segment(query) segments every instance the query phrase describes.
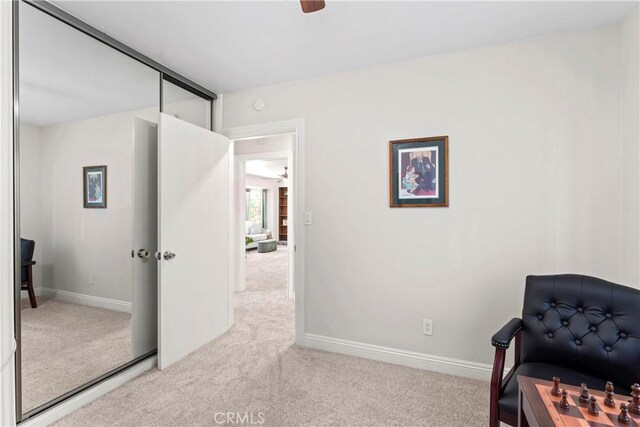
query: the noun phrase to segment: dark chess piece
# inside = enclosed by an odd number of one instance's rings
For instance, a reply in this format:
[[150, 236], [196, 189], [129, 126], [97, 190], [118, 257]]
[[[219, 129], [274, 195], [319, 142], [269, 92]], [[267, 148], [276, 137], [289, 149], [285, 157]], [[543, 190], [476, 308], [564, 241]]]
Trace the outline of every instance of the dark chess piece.
[[596, 397], [592, 395], [590, 398], [590, 405], [588, 410], [589, 414], [596, 416], [599, 414], [599, 409], [598, 409]]
[[631, 393], [632, 401], [627, 405], [629, 412], [640, 415], [640, 384], [636, 383], [631, 386]]
[[626, 424], [630, 424], [631, 420], [628, 414], [628, 409], [626, 404], [622, 403], [620, 405], [620, 413], [618, 417], [618, 421], [621, 423]]
[[590, 400], [589, 399], [589, 392], [586, 383], [582, 383], [581, 386], [581, 390], [579, 398], [579, 402], [584, 404], [588, 404]]
[[563, 389], [561, 393], [562, 396], [560, 402], [559, 401], [559, 406], [564, 409], [568, 409], [570, 406], [569, 402], [568, 401], [568, 393], [567, 391]]
[[561, 396], [560, 385], [560, 379], [557, 377], [553, 377], [553, 387], [550, 393], [554, 396], [558, 396], [557, 397]]
[[606, 397], [603, 402], [604, 405], [610, 407], [615, 408], [615, 402], [613, 398], [614, 390], [614, 386], [609, 380], [606, 384], [605, 389]]

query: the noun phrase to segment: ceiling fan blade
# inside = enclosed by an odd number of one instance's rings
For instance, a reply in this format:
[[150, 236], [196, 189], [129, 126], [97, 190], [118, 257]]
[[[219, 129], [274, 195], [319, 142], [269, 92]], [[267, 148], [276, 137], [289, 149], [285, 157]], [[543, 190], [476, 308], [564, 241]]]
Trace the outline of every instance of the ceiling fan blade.
[[316, 12], [325, 8], [325, 1], [323, 0], [300, 0], [301, 5], [304, 13], [311, 13]]

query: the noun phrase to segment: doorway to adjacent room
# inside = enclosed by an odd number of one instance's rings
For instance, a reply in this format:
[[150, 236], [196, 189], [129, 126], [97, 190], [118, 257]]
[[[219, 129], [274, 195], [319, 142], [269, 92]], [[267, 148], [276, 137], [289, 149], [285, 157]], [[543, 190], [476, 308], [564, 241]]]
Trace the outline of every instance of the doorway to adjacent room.
[[234, 222], [238, 225], [235, 235], [238, 245], [238, 250], [235, 257], [236, 276], [234, 292], [234, 323], [257, 328], [265, 327], [290, 333], [292, 342], [294, 338], [295, 312], [294, 261], [295, 249], [295, 225], [296, 211], [293, 201], [294, 188], [293, 179], [296, 172], [293, 160], [295, 133], [287, 132], [264, 136], [247, 138], [233, 141], [235, 180]]

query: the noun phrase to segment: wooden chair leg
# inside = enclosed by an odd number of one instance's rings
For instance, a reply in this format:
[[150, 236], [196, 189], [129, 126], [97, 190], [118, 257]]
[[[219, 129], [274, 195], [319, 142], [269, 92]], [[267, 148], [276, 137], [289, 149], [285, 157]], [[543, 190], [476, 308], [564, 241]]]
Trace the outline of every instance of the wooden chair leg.
[[498, 402], [502, 380], [505, 360], [506, 350], [502, 348], [496, 347], [494, 362], [492, 373], [490, 391], [490, 416], [489, 423], [490, 427], [499, 427], [500, 423], [499, 418], [499, 406]]
[[31, 306], [33, 308], [37, 308], [37, 303], [35, 293], [33, 287], [33, 280], [32, 267], [28, 266], [27, 272], [28, 280], [27, 289]]

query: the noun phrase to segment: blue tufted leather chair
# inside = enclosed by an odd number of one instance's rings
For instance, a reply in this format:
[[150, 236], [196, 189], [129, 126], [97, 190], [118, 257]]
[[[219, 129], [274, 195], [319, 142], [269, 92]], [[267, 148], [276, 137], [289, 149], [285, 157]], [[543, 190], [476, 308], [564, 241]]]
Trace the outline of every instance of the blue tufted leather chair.
[[[603, 390], [607, 380], [613, 382], [617, 393], [628, 394], [631, 384], [640, 382], [640, 290], [616, 284], [592, 277], [579, 275], [557, 275], [553, 276], [527, 276], [522, 317], [513, 319], [492, 337], [492, 344], [496, 349], [491, 383], [490, 426], [499, 426], [499, 421], [516, 426], [518, 407], [518, 393], [517, 374], [549, 380], [554, 376], [560, 377], [562, 383], [580, 386], [584, 381], [591, 389]], [[514, 339], [515, 364], [506, 377], [502, 378], [506, 350]]]

